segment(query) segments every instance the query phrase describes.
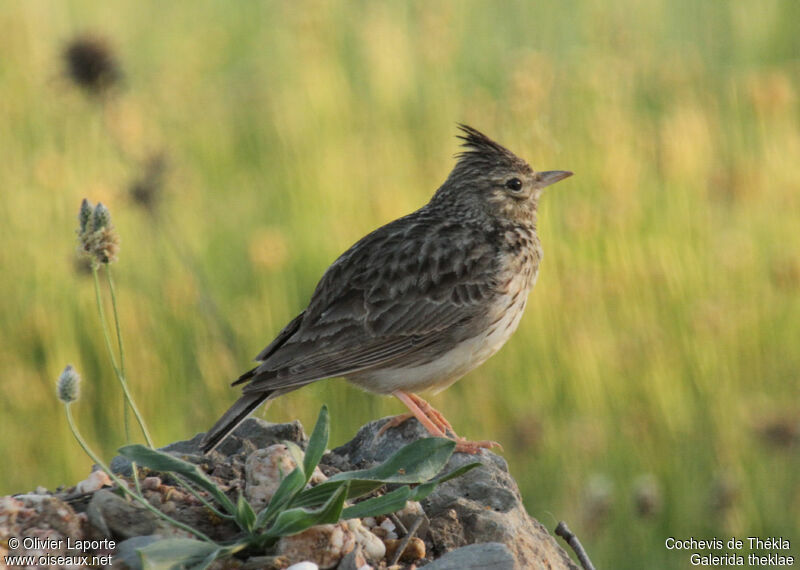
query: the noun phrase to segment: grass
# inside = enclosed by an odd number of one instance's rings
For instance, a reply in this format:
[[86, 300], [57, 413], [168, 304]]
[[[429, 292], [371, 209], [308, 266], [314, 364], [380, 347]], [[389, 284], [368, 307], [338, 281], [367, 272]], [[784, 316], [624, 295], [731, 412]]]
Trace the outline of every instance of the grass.
[[[451, 168], [456, 121], [478, 126], [542, 169], [572, 169], [577, 175], [545, 194], [540, 221], [545, 262], [520, 330], [498, 355], [433, 401], [466, 437], [500, 439], [531, 513], [551, 529], [564, 518], [600, 568], [686, 568], [689, 555], [665, 550], [666, 537], [800, 536], [797, 437], [800, 318], [800, 162], [796, 2], [591, 1], [579, 3], [414, 3], [204, 4], [23, 2], [0, 14], [2, 122], [0, 181], [0, 360], [4, 374], [0, 454], [14, 462], [0, 473], [0, 493], [77, 482], [91, 467], [72, 440], [53, 392], [55, 378], [68, 362], [82, 372], [84, 397], [72, 407], [83, 432], [108, 459], [124, 441], [121, 399], [96, 321], [91, 276], [75, 270], [75, 217], [82, 197], [109, 205], [123, 242], [115, 277], [125, 339], [129, 383], [159, 445], [206, 430], [237, 394], [227, 385], [288, 320], [303, 308], [319, 276], [334, 258], [366, 232], [423, 204]], [[399, 404], [328, 380], [279, 399], [265, 414], [274, 422], [299, 418], [309, 427], [322, 401], [332, 409], [331, 444], [343, 443], [366, 421], [401, 410]], [[124, 91], [102, 105], [80, 92], [63, 76], [60, 55], [66, 41], [84, 29], [107, 36], [124, 70]], [[150, 155], [164, 151], [169, 165], [157, 218], [137, 206], [126, 192]], [[644, 473], [655, 476], [662, 507], [649, 517], [636, 516], [634, 488]]]

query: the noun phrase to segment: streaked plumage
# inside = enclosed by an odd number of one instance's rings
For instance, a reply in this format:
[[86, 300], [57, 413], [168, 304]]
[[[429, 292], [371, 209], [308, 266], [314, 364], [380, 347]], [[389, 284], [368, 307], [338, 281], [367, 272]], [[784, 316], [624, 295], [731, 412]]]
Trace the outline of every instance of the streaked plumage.
[[307, 308], [290, 322], [255, 359], [261, 363], [238, 379], [234, 384], [246, 383], [241, 399], [208, 432], [203, 447], [209, 451], [262, 402], [324, 378], [343, 376], [368, 391], [384, 394], [443, 389], [493, 355], [516, 329], [537, 274], [542, 252], [536, 232], [536, 208], [542, 188], [571, 174], [563, 171], [536, 173], [520, 158], [476, 130], [462, 125], [464, 148], [453, 171], [428, 204], [417, 211], [373, 231], [351, 247], [328, 268], [316, 288]]

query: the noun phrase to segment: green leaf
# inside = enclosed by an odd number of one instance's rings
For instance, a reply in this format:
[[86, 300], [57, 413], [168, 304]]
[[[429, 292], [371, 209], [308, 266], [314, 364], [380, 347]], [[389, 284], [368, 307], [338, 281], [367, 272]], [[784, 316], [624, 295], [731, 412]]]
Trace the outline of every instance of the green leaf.
[[315, 469], [322, 457], [328, 444], [330, 421], [327, 406], [323, 404], [319, 414], [305, 453], [304, 464], [304, 469], [306, 476], [306, 484], [312, 476]]
[[302, 490], [305, 485], [305, 477], [301, 466], [298, 466], [287, 476], [283, 479], [275, 493], [272, 497], [267, 507], [260, 512], [255, 522], [254, 529], [259, 529], [265, 526]]
[[345, 482], [328, 500], [327, 502], [317, 509], [293, 508], [285, 510], [279, 514], [273, 526], [265, 533], [265, 537], [274, 538], [295, 534], [301, 532], [314, 525], [335, 523], [339, 521], [347, 494], [349, 483]]
[[301, 447], [295, 443], [291, 441], [283, 441], [283, 443], [287, 448], [292, 459], [295, 463], [300, 469], [303, 473], [305, 479], [304, 462], [304, 453]]
[[339, 473], [331, 477], [328, 481], [337, 481], [353, 479], [362, 480], [381, 481], [385, 483], [418, 483], [426, 481], [436, 476], [446, 464], [452, 454], [456, 444], [453, 440], [435, 437], [417, 440], [403, 447], [384, 462], [377, 466], [369, 469]]
[[480, 462], [474, 462], [460, 467], [451, 471], [447, 474], [417, 486], [412, 491], [409, 500], [416, 501], [420, 501], [427, 497], [439, 484], [448, 481], [482, 465]]
[[141, 557], [138, 551], [144, 547], [163, 539], [159, 536], [153, 535], [145, 535], [128, 538], [118, 543], [112, 562], [112, 566], [123, 564], [132, 570], [142, 570], [142, 566]]
[[348, 519], [382, 515], [392, 513], [404, 508], [411, 494], [411, 489], [407, 484], [395, 490], [380, 497], [374, 497], [360, 502], [353, 506], [343, 509], [342, 518], [346, 520]]
[[214, 543], [205, 542], [183, 538], [172, 538], [157, 541], [138, 550], [143, 568], [149, 570], [168, 570], [184, 568], [190, 568], [201, 569], [206, 568], [219, 556], [227, 550]]
[[387, 483], [412, 484], [424, 483], [439, 473], [453, 453], [455, 442], [444, 438], [425, 438], [411, 443], [399, 450], [383, 463], [371, 469], [338, 473], [319, 485], [301, 492], [292, 502], [292, 506], [301, 507], [308, 507], [321, 504], [335, 491], [337, 484], [347, 480], [351, 482], [347, 498], [353, 498], [365, 495]]
[[[293, 507], [311, 507], [319, 505], [327, 501], [330, 496], [345, 482], [343, 481], [327, 481], [316, 486], [304, 490], [293, 499], [291, 505]], [[356, 498], [369, 493], [382, 486], [384, 483], [377, 481], [349, 480], [350, 484], [347, 499]]]
[[241, 493], [237, 500], [235, 520], [240, 527], [247, 532], [252, 532], [256, 518], [254, 510]]
[[209, 479], [202, 472], [196, 465], [186, 462], [164, 452], [138, 444], [121, 447], [118, 451], [132, 461], [156, 471], [163, 472], [174, 472], [182, 475], [209, 493], [229, 513], [235, 516], [237, 512], [236, 507], [230, 499]]

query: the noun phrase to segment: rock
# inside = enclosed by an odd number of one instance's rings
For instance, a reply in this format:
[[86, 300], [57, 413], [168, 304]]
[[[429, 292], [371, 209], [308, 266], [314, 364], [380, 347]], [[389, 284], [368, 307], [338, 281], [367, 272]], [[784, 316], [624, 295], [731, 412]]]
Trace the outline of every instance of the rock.
[[77, 484], [75, 491], [77, 493], [89, 493], [100, 489], [105, 486], [110, 486], [114, 485], [112, 481], [105, 471], [99, 470], [92, 471], [87, 478]]
[[285, 557], [290, 564], [308, 561], [316, 563], [322, 570], [334, 568], [345, 555], [355, 548], [355, 536], [349, 529], [345, 521], [335, 524], [316, 525], [298, 534], [283, 537], [278, 541], [277, 551], [279, 555]]
[[285, 444], [275, 444], [263, 449], [258, 449], [248, 456], [245, 465], [245, 495], [256, 512], [262, 510], [268, 503], [278, 488], [282, 479], [296, 468], [297, 464], [290, 454], [289, 449]]
[[453, 509], [448, 509], [434, 518], [429, 527], [430, 537], [438, 552], [448, 552], [467, 544], [464, 532], [463, 526], [459, 520], [457, 512]]
[[[439, 486], [422, 504], [430, 522], [435, 555], [441, 555], [459, 546], [484, 542], [497, 542], [505, 544], [514, 557], [517, 569], [577, 569], [567, 554], [541, 524], [530, 517], [523, 506], [518, 487], [508, 472], [507, 464], [503, 458], [486, 450], [477, 455], [455, 453], [445, 468], [445, 473], [476, 460], [484, 465]], [[351, 441], [331, 452], [345, 458], [357, 468], [369, 468], [386, 459], [402, 447], [419, 438], [430, 436], [415, 418], [378, 436], [379, 429], [389, 420], [385, 418], [365, 424]]]
[[[292, 564], [325, 569], [362, 570], [385, 568], [391, 557], [384, 540], [396, 548], [412, 526], [416, 529], [403, 559], [416, 562], [434, 570], [492, 568], [572, 570], [578, 569], [543, 527], [526, 513], [517, 487], [504, 460], [488, 451], [478, 455], [454, 454], [444, 472], [478, 460], [482, 466], [440, 486], [421, 503], [412, 503], [390, 516], [376, 516], [313, 527], [295, 535], [281, 538], [275, 545], [244, 560], [235, 557], [214, 562], [210, 568], [285, 568]], [[104, 483], [101, 476], [90, 477], [79, 490], [64, 490], [56, 497], [45, 490], [15, 497], [0, 497], [0, 536], [28, 536], [45, 538], [121, 538], [119, 563], [136, 562], [135, 548], [161, 537], [189, 535], [171, 526], [149, 510], [98, 485]], [[206, 456], [199, 451], [202, 435], [163, 448], [184, 460], [193, 462], [232, 500], [243, 492], [257, 510], [269, 500], [282, 474], [287, 475], [300, 460], [298, 452], [282, 443], [289, 440], [304, 448], [308, 441], [299, 423], [274, 424], [250, 418], [218, 450]], [[141, 478], [145, 498], [151, 505], [220, 542], [233, 542], [244, 536], [241, 530], [227, 518], [215, 515], [195, 497], [177, 486], [175, 478], [167, 473], [153, 473]], [[378, 436], [385, 419], [365, 425], [351, 442], [324, 455], [321, 464], [323, 474], [373, 467], [418, 438], [429, 437], [415, 419]], [[115, 471], [131, 471], [128, 459], [116, 458]]]
[[[424, 542], [417, 536], [411, 538], [398, 559], [404, 562], [414, 562], [425, 557], [426, 551]], [[396, 552], [402, 543], [404, 539], [385, 539], [386, 551], [386, 556], [390, 561], [395, 559]]]
[[372, 570], [372, 567], [368, 565], [367, 560], [362, 550], [361, 545], [357, 544], [355, 548], [343, 558], [337, 567], [337, 570], [365, 570], [368, 568]]
[[[272, 423], [256, 418], [248, 418], [238, 426], [228, 438], [218, 446], [216, 450], [207, 456], [202, 453], [201, 446], [204, 434], [197, 434], [191, 439], [172, 443], [160, 449], [174, 454], [184, 460], [199, 464], [212, 461], [214, 457], [222, 459], [247, 451], [265, 448], [273, 444], [289, 441], [296, 443], [305, 450], [308, 439], [299, 421], [281, 424]], [[131, 474], [130, 461], [122, 456], [115, 456], [109, 465], [112, 472], [127, 476]]]
[[[77, 553], [67, 550], [67, 539], [80, 540], [84, 538], [81, 522], [82, 517], [74, 512], [70, 506], [58, 498], [48, 494], [41, 488], [35, 493], [13, 497], [0, 497], [0, 565], [4, 563], [7, 554], [36, 557], [43, 556], [69, 556]], [[15, 546], [9, 543], [12, 537], [20, 540], [29, 539], [33, 544], [23, 542]], [[57, 565], [43, 565], [36, 568], [57, 568]]]
[[279, 424], [269, 422], [256, 418], [248, 418], [232, 433], [233, 437], [229, 437], [216, 449], [224, 455], [231, 455], [240, 451], [245, 441], [252, 444], [258, 449], [264, 448], [276, 443], [291, 441], [298, 444], [303, 450], [307, 445], [308, 439], [299, 420], [288, 423]]
[[308, 561], [304, 561], [292, 565], [285, 570], [319, 570], [319, 566], [312, 562]]
[[506, 546], [500, 543], [485, 543], [466, 546], [451, 551], [424, 567], [427, 570], [484, 570], [490, 568], [494, 570], [513, 570], [517, 568], [515, 558]]
[[347, 522], [348, 527], [354, 535], [357, 547], [362, 551], [365, 558], [371, 562], [379, 562], [386, 554], [386, 545], [375, 534], [365, 527], [359, 519], [352, 519]]
[[[283, 478], [296, 468], [297, 464], [287, 445], [281, 443], [272, 445], [264, 449], [257, 449], [248, 456], [245, 465], [245, 478], [246, 482], [245, 495], [257, 513], [266, 506], [278, 488]], [[310, 483], [315, 484], [321, 483], [327, 479], [317, 467], [310, 479]]]
[[87, 510], [89, 522], [102, 531], [104, 535], [123, 539], [156, 534], [164, 536], [191, 536], [187, 532], [177, 529], [144, 508], [129, 502], [109, 490], [104, 489], [94, 493]]

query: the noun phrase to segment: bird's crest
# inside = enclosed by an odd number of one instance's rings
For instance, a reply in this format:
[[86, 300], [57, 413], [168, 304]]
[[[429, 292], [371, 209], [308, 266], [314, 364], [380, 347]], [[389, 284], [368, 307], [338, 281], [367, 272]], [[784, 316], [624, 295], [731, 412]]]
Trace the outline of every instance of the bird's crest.
[[460, 163], [483, 163], [488, 166], [494, 166], [500, 164], [512, 165], [513, 164], [526, 163], [509, 150], [474, 128], [464, 124], [459, 124], [458, 127], [462, 133], [456, 136], [464, 142], [460, 145], [466, 149], [456, 155]]

